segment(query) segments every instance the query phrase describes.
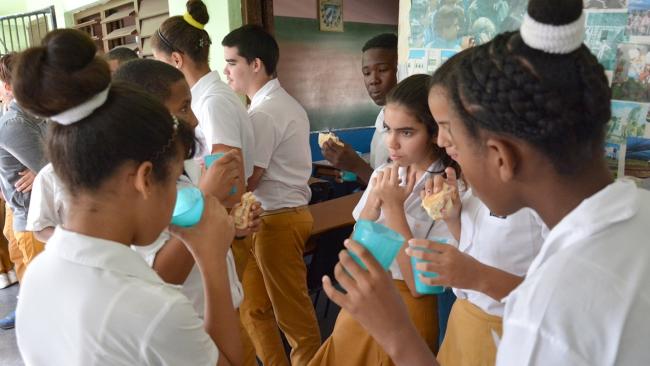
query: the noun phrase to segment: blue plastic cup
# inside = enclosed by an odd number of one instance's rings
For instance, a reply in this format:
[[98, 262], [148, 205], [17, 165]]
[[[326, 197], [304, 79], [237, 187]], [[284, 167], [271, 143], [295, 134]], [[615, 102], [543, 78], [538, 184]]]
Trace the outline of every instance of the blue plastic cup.
[[[355, 226], [352, 239], [367, 249], [381, 265], [386, 271], [395, 259], [398, 253], [405, 241], [404, 237], [398, 233], [380, 224], [371, 221], [363, 220], [358, 220]], [[351, 251], [347, 251], [350, 255], [362, 268], [367, 269], [358, 256]]]
[[[205, 168], [207, 169], [216, 161], [225, 155], [225, 153], [213, 153], [215, 154], [207, 155], [204, 158]], [[234, 185], [228, 195], [234, 195], [237, 191], [237, 187], [235, 186]]]
[[[434, 278], [438, 276], [438, 274], [433, 272], [427, 272], [416, 269], [416, 264], [424, 262], [428, 263], [429, 261], [424, 260], [411, 256], [411, 262], [414, 278], [416, 290], [419, 294], [439, 294], [445, 291], [443, 286], [433, 286], [422, 283], [419, 275], [421, 274], [425, 277], [430, 278]], [[411, 250], [419, 250], [425, 252], [433, 252], [426, 248], [411, 246]], [[436, 238], [431, 240], [433, 241], [441, 243], [447, 243], [447, 238]]]
[[357, 180], [357, 176], [355, 173], [348, 171], [341, 171], [341, 180], [347, 182], [356, 182]]
[[177, 195], [176, 202], [172, 216], [171, 223], [178, 226], [185, 227], [190, 227], [195, 225], [200, 221], [204, 207], [204, 200], [201, 191], [195, 187], [185, 187], [178, 190]]

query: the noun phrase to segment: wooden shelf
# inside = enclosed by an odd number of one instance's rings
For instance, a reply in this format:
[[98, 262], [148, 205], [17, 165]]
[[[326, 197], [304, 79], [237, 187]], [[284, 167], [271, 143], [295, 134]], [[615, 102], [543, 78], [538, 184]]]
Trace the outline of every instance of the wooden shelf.
[[99, 22], [99, 19], [94, 19], [81, 23], [73, 25], [72, 28], [78, 29], [96, 24]]
[[135, 50], [139, 49], [139, 45], [136, 43], [128, 43], [130, 44], [126, 44], [113, 47], [111, 50], [116, 48], [123, 47], [128, 48], [135, 51]]
[[73, 14], [73, 18], [76, 23], [72, 27], [83, 31], [90, 35], [100, 52], [107, 52], [113, 48], [121, 46], [140, 51], [141, 56], [146, 48], [146, 54], [151, 55], [150, 38], [164, 21], [169, 17], [169, 0], [98, 0], [96, 5], [84, 9]]
[[169, 11], [168, 4], [167, 0], [146, 0], [141, 2], [139, 10], [139, 16], [140, 20], [166, 15], [168, 18]]
[[168, 18], [168, 14], [165, 14], [142, 20], [140, 26], [140, 35], [143, 37], [147, 37], [153, 35], [163, 22]]
[[133, 9], [128, 9], [126, 10], [120, 11], [113, 14], [105, 18], [105, 19], [100, 22], [103, 24], [108, 23], [120, 20], [128, 17], [135, 14], [135, 10]]
[[131, 26], [127, 27], [116, 29], [109, 33], [105, 36], [104, 35], [103, 40], [110, 40], [119, 38], [131, 35], [136, 33], [136, 26]]

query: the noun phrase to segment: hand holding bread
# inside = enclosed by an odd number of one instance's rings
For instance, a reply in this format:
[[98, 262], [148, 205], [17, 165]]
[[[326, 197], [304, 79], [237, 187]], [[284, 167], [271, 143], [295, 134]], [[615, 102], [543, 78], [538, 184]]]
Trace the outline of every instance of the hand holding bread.
[[454, 168], [447, 168], [445, 172], [448, 178], [444, 179], [442, 175], [438, 175], [433, 178], [428, 180], [425, 185], [425, 190], [421, 193], [422, 199], [422, 206], [433, 220], [458, 220], [460, 217], [461, 205], [456, 174]]
[[232, 215], [234, 220], [236, 232], [236, 236], [240, 237], [248, 235], [253, 232], [258, 231], [261, 223], [260, 216], [262, 212], [261, 203], [259, 203], [252, 192], [247, 192], [241, 196], [241, 201], [232, 209]]

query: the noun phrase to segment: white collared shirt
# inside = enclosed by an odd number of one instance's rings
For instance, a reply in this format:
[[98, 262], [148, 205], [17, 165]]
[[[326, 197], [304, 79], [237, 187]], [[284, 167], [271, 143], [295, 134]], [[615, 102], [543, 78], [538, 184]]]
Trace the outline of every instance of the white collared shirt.
[[583, 201], [551, 230], [540, 252], [529, 268], [525, 281], [506, 298], [503, 337], [498, 348], [497, 365], [635, 365], [647, 365], [650, 360], [650, 192], [639, 189], [631, 181], [617, 181]]
[[251, 177], [253, 170], [253, 154], [255, 143], [255, 139], [252, 125], [241, 100], [228, 85], [222, 82], [217, 71], [213, 71], [203, 76], [191, 89], [192, 99], [191, 107], [198, 119], [200, 132], [196, 133], [205, 137], [206, 148], [204, 154], [211, 154], [213, 144], [222, 144], [241, 149], [243, 158], [246, 178]]
[[271, 79], [253, 96], [249, 110], [249, 115], [256, 135], [255, 166], [266, 169], [254, 193], [265, 210], [302, 206], [308, 204], [311, 197], [311, 191], [308, 185], [308, 181], [312, 171], [311, 152], [309, 141], [310, 126], [307, 114], [301, 105], [283, 89], [277, 79]]
[[33, 182], [26, 226], [26, 231], [40, 231], [48, 227], [55, 227], [63, 223], [64, 208], [64, 204], [68, 199], [62, 184], [54, 171], [52, 164], [48, 162], [37, 174]]
[[[412, 192], [406, 200], [404, 204], [405, 215], [410, 229], [414, 238], [434, 240], [432, 239], [446, 239], [449, 244], [456, 245], [456, 242], [446, 226], [445, 222], [441, 220], [435, 221], [431, 219], [421, 205], [420, 193], [425, 187], [426, 180], [433, 176], [430, 172], [436, 172], [441, 171], [445, 168], [439, 160], [430, 166], [424, 174], [419, 178]], [[369, 194], [373, 187], [372, 183], [370, 182], [353, 212], [353, 218], [357, 221], [366, 204]], [[404, 280], [404, 278], [399, 267], [397, 260], [394, 260], [390, 267], [393, 279]], [[406, 184], [406, 167], [399, 167], [399, 176], [402, 182], [401, 185]], [[384, 164], [373, 172], [371, 179], [376, 176], [377, 172], [382, 170], [391, 166], [391, 164]], [[376, 223], [386, 225], [386, 219], [382, 211]]]
[[31, 262], [22, 282], [17, 309], [17, 342], [26, 365], [215, 365], [218, 359], [218, 349], [203, 328], [203, 323], [186, 297], [173, 286], [164, 283], [139, 255], [123, 244], [82, 235], [58, 227], [43, 252]]
[[387, 163], [389, 158], [389, 153], [385, 141], [384, 116], [384, 108], [382, 108], [378, 115], [376, 119], [375, 126], [375, 130], [371, 141], [370, 150], [370, 157], [369, 161], [372, 168], [375, 169]]
[[[526, 208], [506, 217], [499, 217], [492, 214], [489, 209], [470, 189], [463, 195], [461, 217], [461, 234], [459, 244], [459, 250], [471, 256], [483, 264], [488, 265], [521, 277], [525, 275], [532, 261], [539, 252], [548, 230], [540, 218], [532, 209]], [[478, 291], [453, 288], [454, 292], [458, 298], [466, 299], [489, 314], [502, 317], [505, 305], [498, 299], [494, 299]]]
[[[47, 227], [55, 227], [63, 224], [64, 204], [68, 200], [67, 195], [60, 180], [54, 171], [52, 165], [48, 164], [38, 173], [33, 185], [27, 224], [28, 231], [40, 231]], [[195, 264], [180, 289], [192, 302], [198, 314], [203, 318], [204, 312], [204, 295], [202, 278], [198, 266]], [[234, 308], [238, 308], [243, 299], [243, 289], [237, 274], [233, 255], [230, 249], [226, 258], [232, 299]], [[149, 265], [153, 266], [155, 257], [169, 239], [169, 233], [165, 230], [153, 244], [145, 246], [132, 246], [132, 249], [142, 256]], [[181, 174], [177, 183], [177, 187], [197, 184], [200, 170], [194, 160], [186, 160], [183, 165], [189, 178]]]

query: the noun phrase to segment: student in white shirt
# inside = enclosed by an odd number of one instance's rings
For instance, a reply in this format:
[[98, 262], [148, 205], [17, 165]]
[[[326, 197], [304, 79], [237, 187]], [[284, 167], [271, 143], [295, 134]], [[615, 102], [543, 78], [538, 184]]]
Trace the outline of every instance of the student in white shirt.
[[220, 152], [226, 152], [234, 149], [241, 152], [243, 158], [242, 179], [237, 185], [236, 193], [232, 194], [227, 204], [230, 208], [237, 203], [244, 192], [246, 181], [253, 173], [253, 151], [255, 147], [255, 140], [252, 125], [241, 99], [220, 79], [218, 71], [211, 71], [208, 60], [211, 39], [204, 27], [210, 19], [205, 4], [199, 0], [191, 0], [186, 3], [187, 13], [183, 16], [173, 16], [164, 21], [152, 38], [152, 50], [155, 58], [171, 65], [182, 71], [191, 88], [192, 96], [192, 108], [199, 121], [198, 130], [205, 140], [205, 155]]
[[328, 140], [322, 147], [323, 156], [337, 168], [355, 173], [362, 184], [367, 185], [373, 170], [388, 162], [388, 150], [385, 144], [383, 135], [384, 127], [384, 107], [386, 103], [386, 95], [397, 83], [397, 35], [390, 33], [385, 33], [374, 37], [366, 42], [362, 49], [362, 72], [366, 89], [373, 102], [382, 108], [375, 121], [375, 127], [370, 148], [370, 160], [369, 164], [359, 156], [350, 145], [340, 146]]
[[251, 100], [249, 114], [255, 131], [256, 141], [254, 174], [248, 179], [248, 188], [253, 191], [264, 209], [260, 231], [253, 235], [249, 256], [243, 275], [244, 299], [240, 309], [243, 323], [253, 341], [258, 356], [265, 365], [289, 365], [277, 327], [285, 334], [291, 349], [291, 364], [305, 366], [321, 344], [320, 333], [314, 309], [308, 294], [303, 250], [312, 230], [313, 219], [307, 206], [311, 193], [308, 183], [312, 168], [309, 141], [309, 120], [303, 107], [281, 87], [275, 75], [279, 52], [277, 44], [273, 37], [257, 26], [244, 26], [229, 33], [222, 41], [227, 65], [225, 71], [229, 84], [237, 93], [245, 93]]
[[[412, 238], [445, 239], [451, 244], [455, 242], [444, 221], [433, 221], [422, 207], [421, 193], [429, 178], [442, 172], [454, 162], [435, 143], [438, 133], [436, 124], [426, 104], [431, 76], [421, 74], [409, 77], [398, 84], [386, 97], [385, 141], [392, 163], [382, 165], [373, 173], [369, 185], [353, 212], [354, 218], [374, 221], [387, 226], [398, 232], [408, 240]], [[350, 315], [346, 310], [342, 310], [339, 314], [332, 334], [309, 365], [392, 365], [390, 358], [372, 338]], [[421, 295], [416, 290], [410, 259], [401, 249], [397, 257], [390, 266], [393, 282], [408, 310], [409, 317], [432, 352], [437, 351], [438, 329], [437, 297], [433, 295]]]
[[[540, 252], [531, 265], [524, 280], [505, 300], [503, 334], [498, 347], [496, 365], [645, 365], [650, 358], [647, 341], [650, 337], [650, 248], [648, 242], [650, 215], [650, 194], [626, 180], [614, 181], [604, 159], [604, 131], [611, 114], [611, 92], [603, 68], [584, 45], [584, 19], [581, 0], [531, 0], [521, 31], [502, 34], [489, 43], [464, 51], [457, 56], [460, 60], [443, 87], [434, 87], [431, 92], [430, 107], [440, 126], [439, 142], [461, 166], [474, 192], [496, 215], [508, 215], [528, 206], [538, 213], [550, 230]], [[418, 339], [385, 275], [366, 252], [353, 243], [349, 243], [365, 260], [371, 270], [366, 274], [346, 255], [341, 261], [357, 282], [347, 279], [339, 266], [336, 273], [348, 293], [344, 295], [333, 288], [329, 280], [325, 280], [325, 291], [351, 313], [376, 339], [399, 365], [436, 365], [434, 357]], [[359, 303], [366, 305], [374, 311], [359, 312]], [[437, 253], [422, 256], [436, 262]]]
[[173, 231], [190, 249], [201, 271], [206, 299], [205, 321], [201, 320], [189, 301], [173, 286], [164, 283], [128, 245], [146, 245], [154, 241], [169, 224], [176, 196], [176, 181], [183, 171], [183, 159], [191, 156], [194, 142], [191, 127], [171, 115], [162, 104], [145, 93], [124, 83], [111, 81], [108, 64], [96, 55], [94, 42], [84, 33], [71, 28], [51, 31], [43, 40], [43, 46], [30, 48], [20, 55], [15, 71], [18, 81], [14, 88], [16, 98], [29, 112], [48, 117], [55, 122], [47, 142], [53, 167], [70, 198], [66, 203], [64, 226], [56, 229], [44, 252], [37, 257], [26, 273], [17, 308], [17, 342], [26, 365], [140, 364], [145, 365], [233, 365], [242, 362], [237, 316], [233, 307], [227, 276], [226, 255], [234, 234], [233, 222], [217, 198], [207, 195], [201, 221], [193, 228], [172, 227]]

